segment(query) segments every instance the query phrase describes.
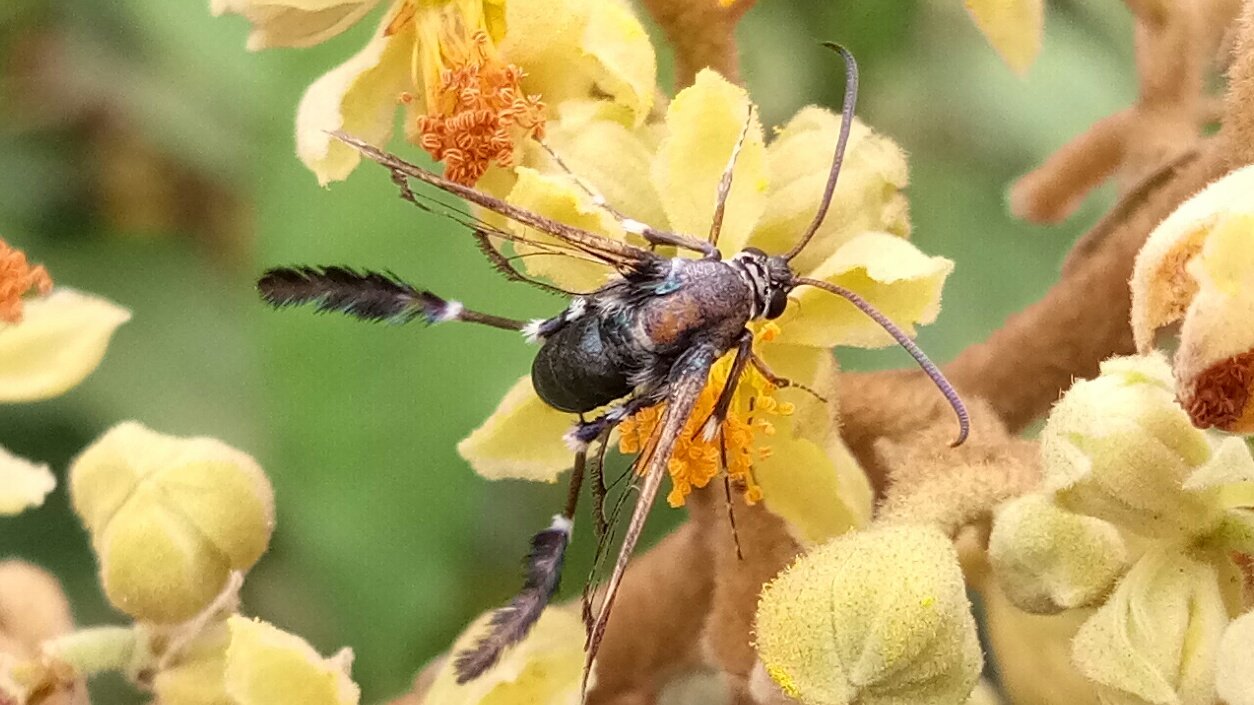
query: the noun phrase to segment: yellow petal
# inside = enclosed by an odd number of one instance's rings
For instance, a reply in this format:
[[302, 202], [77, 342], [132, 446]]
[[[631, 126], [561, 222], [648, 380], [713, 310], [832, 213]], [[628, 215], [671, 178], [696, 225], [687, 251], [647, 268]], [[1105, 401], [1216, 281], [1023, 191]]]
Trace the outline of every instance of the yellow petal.
[[1027, 612], [1045, 614], [1098, 603], [1103, 599], [1127, 566], [1127, 550], [1117, 528], [1101, 519], [1074, 514], [1056, 506], [1047, 495], [1031, 494], [1009, 502], [997, 511], [989, 541], [989, 559], [1003, 591], [1017, 607]]
[[0, 445], [0, 515], [16, 515], [30, 508], [41, 506], [45, 498], [56, 487], [56, 479], [47, 465], [39, 465], [10, 453]]
[[[517, 180], [507, 199], [510, 203], [571, 226], [621, 239], [621, 233], [612, 217], [592, 203], [590, 198], [569, 177], [553, 174], [543, 174], [526, 166], [515, 169]], [[601, 263], [562, 254], [529, 256], [523, 260], [526, 271], [532, 275], [548, 279], [564, 289], [575, 292], [589, 292], [603, 285], [614, 270]], [[506, 225], [509, 229], [532, 240], [548, 243], [557, 243], [557, 239], [511, 221]], [[515, 244], [517, 254], [527, 254], [541, 250], [531, 245]]]
[[248, 570], [266, 549], [274, 524], [273, 488], [252, 457], [211, 438], [179, 438], [156, 433], [132, 421], [111, 429], [76, 458], [70, 469], [71, 500], [92, 537], [106, 594], [115, 606], [136, 618], [161, 623], [182, 621], [202, 610], [222, 590], [231, 572]]
[[198, 633], [191, 642], [181, 649], [173, 662], [158, 671], [153, 681], [152, 688], [161, 705], [238, 705], [227, 693], [224, 677], [226, 662], [226, 651], [230, 643], [230, 632], [225, 620], [208, 626]]
[[[530, 632], [522, 641], [505, 652], [498, 663], [481, 676], [465, 684], [457, 684], [452, 659], [446, 659], [426, 695], [424, 702], [445, 705], [578, 705], [583, 663], [584, 626], [581, 619], [570, 609], [549, 606], [543, 613]], [[456, 640], [450, 652], [455, 653], [471, 646], [486, 633], [491, 614], [484, 614], [474, 621]]]
[[[1132, 299], [1132, 326], [1138, 349], [1145, 353], [1152, 347], [1154, 331], [1180, 319], [1197, 292], [1197, 284], [1185, 264], [1201, 251], [1203, 244], [1213, 228], [1231, 216], [1254, 214], [1254, 205], [1248, 195], [1254, 190], [1254, 166], [1245, 166], [1214, 182], [1185, 202], [1155, 228], [1137, 256], [1131, 281]], [[1242, 272], [1241, 268], [1228, 268], [1228, 272]]]
[[[951, 261], [942, 257], [929, 257], [905, 240], [887, 233], [869, 232], [853, 238], [807, 276], [844, 287], [862, 296], [909, 335], [913, 335], [915, 325], [933, 322], [939, 312], [941, 289], [953, 266]], [[864, 347], [878, 347], [893, 344], [891, 336], [872, 320], [841, 297], [814, 287], [799, 287], [790, 296], [796, 300], [780, 320], [781, 342], [825, 348], [841, 345]]]
[[977, 26], [1005, 62], [1019, 75], [1024, 75], [1031, 66], [1040, 50], [1042, 41], [1044, 14], [1043, 0], [966, 0], [965, 5]]
[[802, 556], [762, 590], [756, 618], [757, 649], [768, 673], [786, 694], [808, 705], [842, 705], [855, 702], [867, 705], [885, 705], [902, 702], [955, 705], [965, 702], [978, 679], [982, 658], [957, 556], [949, 539], [934, 528], [902, 525], [848, 533]]
[[1081, 627], [1073, 643], [1073, 659], [1083, 674], [1098, 683], [1103, 703], [1137, 705], [1212, 705], [1215, 697], [1215, 665], [1219, 641], [1228, 619], [1213, 566], [1193, 560], [1174, 547], [1153, 548], [1135, 564], [1107, 602]]
[[389, 37], [383, 31], [392, 18], [388, 12], [370, 41], [359, 53], [315, 81], [306, 91], [299, 104], [296, 119], [297, 155], [315, 174], [322, 185], [346, 178], [360, 161], [360, 153], [329, 135], [330, 131], [341, 130], [376, 145], [384, 145], [391, 136], [399, 97], [410, 85], [410, 59], [415, 40], [412, 23]]
[[1193, 427], [1170, 388], [1170, 371], [1161, 355], [1113, 358], [1102, 363], [1099, 378], [1075, 383], [1055, 406], [1040, 436], [1045, 488], [1056, 492], [1060, 504], [1068, 509], [1104, 519], [1143, 535], [1169, 538], [1201, 535], [1213, 529], [1221, 517], [1222, 509], [1209, 494], [1185, 491], [1183, 484], [1194, 471], [1212, 458], [1213, 449], [1205, 433]]
[[[604, 100], [586, 103], [566, 109], [561, 120], [547, 124], [545, 140], [577, 177], [591, 187], [618, 211], [632, 218], [659, 228], [666, 228], [666, 219], [658, 196], [649, 177], [649, 171], [655, 145], [650, 145], [642, 131], [631, 129], [606, 114], [613, 106]], [[527, 162], [551, 176], [565, 173], [541, 152]]]
[[616, 102], [629, 108], [635, 116], [635, 126], [642, 124], [652, 108], [657, 85], [656, 70], [656, 59], [652, 45], [642, 25], [627, 6], [614, 2], [593, 2], [583, 37], [583, 47], [598, 63], [597, 87], [611, 96]]
[[304, 640], [260, 620], [251, 620], [234, 614], [228, 621], [231, 639], [226, 655], [225, 680], [227, 691], [238, 705], [285, 705], [292, 702], [307, 705], [357, 705], [360, 697], [359, 689], [349, 676], [353, 653], [346, 649], [325, 660]]
[[[652, 179], [673, 230], [703, 240], [708, 237], [716, 202], [718, 186], [734, 146], [749, 115], [751, 104], [747, 93], [712, 70], [704, 70], [697, 75], [693, 85], [680, 92], [670, 104], [666, 119], [667, 132], [654, 161]], [[755, 114], [734, 170], [732, 187], [727, 201], [719, 245], [723, 253], [734, 253], [742, 249], [765, 207], [769, 176], [760, 122]]]
[[505, 396], [489, 418], [458, 445], [458, 451], [480, 475], [488, 479], [520, 479], [553, 483], [564, 470], [571, 467], [573, 455], [561, 439], [575, 421], [571, 415], [557, 411], [540, 400], [533, 389], [530, 376], [526, 375], [519, 379]]
[[48, 296], [28, 300], [25, 304], [23, 320], [17, 324], [0, 324], [0, 403], [34, 401], [58, 396], [78, 384], [100, 364], [113, 332], [130, 318], [129, 311], [102, 298], [64, 288], [55, 290]]
[[1220, 700], [1230, 705], [1254, 705], [1254, 613], [1246, 613], [1231, 622], [1225, 630], [1219, 646], [1216, 674], [1217, 694]]
[[[816, 267], [852, 238], [867, 231], [881, 231], [903, 236], [909, 235], [908, 203], [903, 191], [908, 181], [908, 169], [905, 154], [893, 140], [872, 130], [855, 118], [835, 192], [825, 219], [812, 240], [792, 262], [796, 271], [807, 272]], [[816, 214], [828, 177], [841, 123], [840, 116], [822, 108], [812, 106], [803, 109], [776, 135], [767, 148], [771, 182], [767, 208], [748, 243], [770, 253], [784, 253], [795, 245]]]
[[776, 417], [772, 421], [778, 432], [769, 439], [770, 455], [753, 463], [753, 474], [761, 489], [766, 508], [786, 521], [791, 535], [804, 547], [824, 542], [869, 522], [874, 503], [874, 492], [864, 472], [836, 433], [826, 438], [812, 439], [795, 435], [793, 420], [788, 417]]
[[377, 0], [211, 0], [210, 9], [214, 16], [230, 13], [244, 15], [253, 26], [246, 44], [251, 51], [275, 47], [305, 47], [314, 45], [338, 34], [354, 24], [378, 4]]

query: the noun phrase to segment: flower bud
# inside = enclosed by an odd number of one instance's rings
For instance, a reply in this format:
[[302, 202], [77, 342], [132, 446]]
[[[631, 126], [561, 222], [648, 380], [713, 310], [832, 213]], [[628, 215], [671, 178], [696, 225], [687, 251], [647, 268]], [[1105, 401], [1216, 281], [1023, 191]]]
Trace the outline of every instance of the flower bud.
[[235, 705], [286, 705], [290, 703], [305, 705], [357, 705], [360, 697], [359, 687], [350, 679], [352, 652], [346, 648], [329, 658], [323, 658], [303, 639], [283, 631], [263, 621], [234, 615], [228, 618], [230, 642], [226, 652], [224, 675], [225, 689]]
[[1175, 402], [1169, 369], [1161, 354], [1110, 359], [1102, 363], [1099, 378], [1075, 383], [1053, 410], [1040, 437], [1046, 489], [1054, 491], [1059, 506], [1103, 519], [1146, 536], [1161, 537], [1191, 536], [1209, 532], [1221, 519], [1222, 511], [1206, 493], [1185, 492], [1182, 484], [1214, 455], [1207, 436], [1193, 426], [1184, 410]]
[[232, 571], [247, 571], [265, 551], [274, 525], [273, 489], [261, 469], [251, 457], [213, 438], [177, 438], [156, 433], [137, 423], [128, 421], [107, 432], [76, 459], [70, 470], [71, 494], [74, 507], [88, 530], [98, 557], [105, 594], [115, 607], [140, 620], [164, 623], [183, 621], [202, 611], [222, 589]]
[[968, 698], [980, 674], [982, 657], [957, 555], [949, 539], [936, 529], [918, 525], [895, 525], [848, 533], [804, 555], [765, 587], [760, 597], [756, 620], [756, 648], [768, 674], [785, 694], [807, 705], [882, 705], [904, 702], [932, 705], [958, 705]]
[[1030, 613], [1045, 614], [1093, 604], [1105, 596], [1127, 566], [1127, 551], [1116, 527], [1100, 519], [1072, 513], [1057, 507], [1047, 495], [1034, 494], [1021, 497], [1002, 506], [997, 512], [989, 540], [989, 558], [1003, 592], [1019, 608]]
[[[430, 705], [529, 705], [534, 702], [549, 705], [579, 705], [584, 654], [582, 646], [585, 640], [584, 625], [576, 612], [567, 608], [549, 606], [524, 639], [504, 653], [498, 663], [479, 677], [464, 684], [457, 683], [454, 667], [455, 657], [444, 660], [423, 702]], [[453, 644], [450, 653], [455, 654], [474, 645], [488, 631], [491, 613], [479, 617], [466, 628]]]
[[1218, 647], [1228, 617], [1218, 585], [1218, 576], [1213, 565], [1196, 561], [1173, 546], [1154, 547], [1135, 564], [1106, 603], [1080, 629], [1073, 642], [1072, 659], [1083, 674], [1098, 684], [1101, 700], [1106, 705], [1213, 705], [1215, 698], [1215, 668]]

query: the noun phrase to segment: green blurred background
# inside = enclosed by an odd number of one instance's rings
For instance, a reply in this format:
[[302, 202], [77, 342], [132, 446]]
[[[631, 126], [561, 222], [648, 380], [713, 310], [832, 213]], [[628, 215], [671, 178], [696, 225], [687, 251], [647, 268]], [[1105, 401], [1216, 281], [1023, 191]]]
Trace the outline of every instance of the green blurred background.
[[[277, 489], [278, 527], [269, 553], [248, 577], [246, 609], [306, 637], [325, 653], [351, 644], [366, 703], [395, 693], [475, 615], [511, 595], [527, 537], [558, 507], [563, 487], [482, 481], [456, 455], [455, 444], [488, 415], [510, 383], [528, 368], [530, 349], [504, 335], [469, 327], [391, 328], [298, 312], [275, 313], [258, 304], [251, 283], [263, 267], [292, 263], [338, 263], [389, 269], [471, 304], [520, 318], [552, 314], [561, 302], [499, 280], [462, 234], [400, 202], [383, 171], [365, 166], [345, 182], [323, 190], [293, 155], [293, 108], [307, 84], [361, 47], [376, 18], [316, 48], [248, 53], [242, 17], [212, 18], [206, 3], [163, 0], [6, 0], [0, 7], [0, 235], [48, 266], [59, 283], [101, 293], [134, 310], [98, 371], [73, 392], [49, 402], [0, 408], [0, 445], [63, 470], [76, 452], [116, 422], [135, 418], [166, 434], [217, 436], [259, 457]], [[911, 155], [914, 240], [924, 251], [956, 260], [939, 321], [919, 337], [934, 357], [945, 361], [1047, 289], [1070, 242], [1112, 202], [1109, 190], [1094, 196], [1066, 225], [1046, 229], [1013, 221], [1003, 198], [1009, 183], [1096, 119], [1127, 105], [1134, 97], [1129, 17], [1119, 2], [1051, 1], [1044, 50], [1024, 81], [1003, 66], [964, 14], [960, 0], [882, 0], [878, 2], [761, 1], [741, 25], [744, 75], [767, 125], [778, 124], [808, 102], [839, 107], [841, 67], [814, 42], [835, 39], [851, 47], [863, 67], [859, 114], [897, 140]], [[45, 507], [0, 525], [0, 556], [19, 555], [47, 567], [63, 579], [81, 624], [122, 621], [101, 598], [85, 535], [58, 490]], [[859, 369], [909, 365], [901, 350], [838, 352], [842, 365]], [[106, 681], [100, 702], [138, 702], [141, 696]], [[682, 517], [663, 508], [654, 516], [656, 534]], [[575, 568], [565, 593], [575, 595], [583, 569]], [[592, 546], [579, 541], [576, 549], [584, 566]], [[667, 51], [659, 49], [664, 82], [669, 75]]]

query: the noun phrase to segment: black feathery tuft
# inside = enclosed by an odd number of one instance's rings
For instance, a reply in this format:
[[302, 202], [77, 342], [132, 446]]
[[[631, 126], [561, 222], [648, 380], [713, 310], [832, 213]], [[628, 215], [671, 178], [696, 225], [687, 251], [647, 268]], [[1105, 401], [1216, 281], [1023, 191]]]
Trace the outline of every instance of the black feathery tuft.
[[538, 619], [546, 606], [558, 589], [566, 549], [570, 539], [570, 521], [558, 515], [550, 527], [536, 534], [531, 540], [531, 550], [526, 559], [525, 580], [523, 588], [508, 605], [499, 609], [492, 615], [489, 632], [472, 647], [456, 655], [455, 666], [457, 682], [463, 684], [480, 676], [496, 663], [506, 649], [524, 638]]
[[363, 320], [405, 323], [421, 317], [428, 323], [437, 322], [446, 309], [447, 302], [429, 292], [418, 290], [393, 275], [370, 271], [359, 272], [349, 268], [337, 266], [321, 267], [300, 266], [270, 269], [259, 280], [257, 286], [263, 300], [277, 308], [307, 304], [314, 304], [319, 312], [340, 312]]

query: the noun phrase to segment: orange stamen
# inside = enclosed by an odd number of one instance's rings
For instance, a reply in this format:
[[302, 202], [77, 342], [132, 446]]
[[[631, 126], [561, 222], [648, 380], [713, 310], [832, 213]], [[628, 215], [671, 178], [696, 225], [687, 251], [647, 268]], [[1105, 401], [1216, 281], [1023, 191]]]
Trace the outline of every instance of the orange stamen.
[[[666, 500], [673, 507], [682, 506], [693, 489], [704, 487], [722, 471], [724, 448], [726, 453], [727, 473], [749, 505], [762, 500], [762, 491], [754, 480], [752, 464], [755, 459], [764, 460], [770, 456], [771, 447], [758, 444], [759, 436], [771, 436], [777, 431], [767, 416], [788, 416], [794, 411], [791, 404], [778, 402], [773, 396], [775, 389], [752, 365], [744, 371], [729, 414], [712, 441], [706, 441], [701, 433], [702, 427], [713, 410], [729, 376], [734, 353], [729, 353], [712, 367], [707, 383], [677, 440], [668, 465], [673, 487]], [[660, 423], [665, 404], [644, 409], [618, 425], [620, 435], [619, 448], [622, 453], [637, 454], [645, 447]], [[755, 337], [755, 343], [773, 339], [777, 331], [775, 324], [769, 324]]]
[[0, 238], [0, 321], [7, 323], [19, 323], [22, 317], [23, 297], [33, 289], [40, 295], [47, 295], [52, 289], [52, 280], [43, 265], [30, 265], [24, 253], [8, 245], [4, 240]]
[[427, 114], [417, 118], [418, 143], [437, 160], [445, 164], [445, 177], [462, 184], [473, 185], [493, 163], [503, 167], [513, 166], [515, 143], [528, 136], [542, 137], [544, 128], [543, 105], [538, 96], [526, 96], [519, 85], [524, 72], [516, 65], [504, 63], [496, 57], [486, 31], [478, 30], [471, 36], [471, 48], [461, 65], [441, 71], [439, 88], [429, 92]]

